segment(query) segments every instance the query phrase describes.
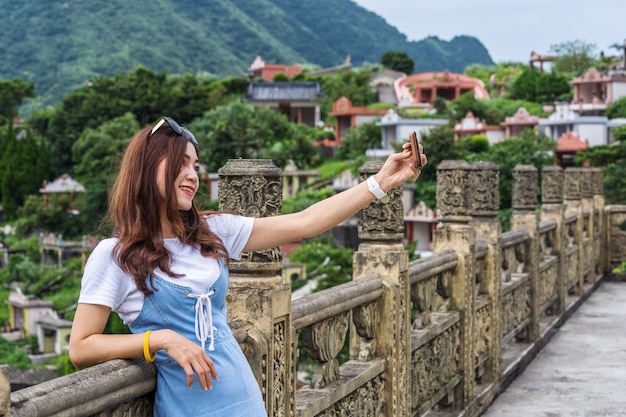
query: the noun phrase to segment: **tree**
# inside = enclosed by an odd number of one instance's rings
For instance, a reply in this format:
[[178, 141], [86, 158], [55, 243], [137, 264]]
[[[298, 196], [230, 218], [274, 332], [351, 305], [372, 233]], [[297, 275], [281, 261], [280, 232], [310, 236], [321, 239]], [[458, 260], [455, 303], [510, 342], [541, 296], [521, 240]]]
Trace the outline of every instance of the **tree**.
[[348, 130], [346, 134], [343, 136], [341, 144], [337, 148], [334, 157], [337, 160], [359, 160], [363, 158], [367, 149], [381, 149], [381, 128], [374, 123], [366, 123]]
[[18, 115], [17, 109], [23, 102], [25, 98], [34, 98], [34, 83], [29, 83], [19, 78], [15, 78], [11, 80], [0, 80], [0, 125], [6, 124]]
[[75, 177], [84, 185], [86, 190], [79, 198], [80, 206], [80, 216], [84, 225], [85, 234], [91, 234], [95, 232], [108, 207], [108, 188], [114, 182], [117, 171], [117, 165], [121, 158], [123, 152], [133, 136], [141, 127], [130, 112], [126, 114], [106, 122], [96, 128], [89, 128], [84, 131], [72, 147], [72, 159], [75, 163]]
[[619, 118], [626, 118], [626, 97], [622, 97], [608, 105], [605, 111], [605, 116], [610, 119]]
[[560, 71], [566, 73], [576, 76], [580, 76], [594, 64], [595, 57], [596, 45], [592, 43], [589, 43], [579, 40], [563, 42], [559, 44], [551, 45], [550, 51], [556, 54], [557, 58], [554, 64], [555, 68]]
[[564, 100], [570, 97], [572, 88], [566, 76], [558, 71], [553, 71], [549, 73], [541, 73], [535, 69], [525, 69], [522, 73], [513, 83], [511, 90], [511, 98], [542, 104], [549, 103], [559, 100]]
[[345, 96], [351, 101], [354, 106], [365, 106], [377, 102], [377, 93], [371, 90], [369, 86], [372, 71], [366, 68], [358, 70], [343, 71], [331, 76], [323, 78], [321, 85], [326, 98], [321, 102], [322, 118], [331, 111], [333, 102], [340, 98]]
[[408, 75], [412, 74], [414, 70], [414, 60], [406, 53], [402, 51], [387, 51], [381, 56], [380, 63], [385, 67], [397, 71], [402, 72]]

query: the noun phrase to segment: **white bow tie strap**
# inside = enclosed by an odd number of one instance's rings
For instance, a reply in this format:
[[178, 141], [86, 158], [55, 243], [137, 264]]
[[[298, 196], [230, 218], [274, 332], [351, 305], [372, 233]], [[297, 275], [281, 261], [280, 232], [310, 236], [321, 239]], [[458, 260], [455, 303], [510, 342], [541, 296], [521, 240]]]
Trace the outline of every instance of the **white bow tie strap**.
[[210, 296], [216, 292], [214, 288], [213, 290], [203, 294], [198, 294], [188, 293], [187, 297], [193, 298], [197, 299], [195, 306], [195, 331], [196, 337], [201, 343], [202, 349], [205, 350], [205, 343], [208, 338], [210, 338], [209, 351], [214, 351], [214, 329], [212, 321], [212, 308]]

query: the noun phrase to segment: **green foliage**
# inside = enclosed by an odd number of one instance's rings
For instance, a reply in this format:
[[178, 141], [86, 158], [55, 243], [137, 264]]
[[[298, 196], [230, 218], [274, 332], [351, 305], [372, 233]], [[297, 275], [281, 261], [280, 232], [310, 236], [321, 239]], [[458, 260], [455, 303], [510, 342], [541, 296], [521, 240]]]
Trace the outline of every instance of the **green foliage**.
[[0, 336], [0, 363], [14, 366], [21, 369], [25, 369], [30, 367], [32, 363], [26, 352], [25, 348], [28, 344], [28, 341], [12, 342], [7, 341], [6, 339]]
[[49, 153], [43, 141], [33, 135], [30, 129], [14, 129], [11, 122], [5, 128], [0, 128], [0, 196], [2, 200], [4, 213], [7, 219], [16, 219], [18, 208], [22, 205], [28, 195], [37, 193], [43, 181], [49, 176]]
[[95, 234], [108, 207], [108, 196], [109, 186], [114, 183], [119, 162], [125, 149], [133, 135], [141, 127], [130, 112], [104, 123], [96, 128], [85, 129], [72, 147], [73, 159], [76, 163], [75, 168], [76, 179], [83, 184], [87, 184], [86, 190], [79, 198], [80, 216], [83, 227], [80, 234]]
[[[37, 98], [28, 103], [30, 108], [41, 108], [58, 103], [64, 96], [101, 76], [109, 77], [130, 72], [139, 67], [173, 74], [204, 70], [222, 77], [245, 73], [255, 55], [261, 54], [268, 63], [309, 63], [325, 68], [341, 64], [349, 53], [353, 65], [377, 61], [384, 52], [391, 49], [405, 51], [423, 70], [444, 69], [459, 72], [470, 63], [492, 64], [492, 60], [484, 46], [475, 38], [464, 36], [447, 41], [432, 37], [422, 41], [410, 41], [381, 17], [364, 9], [351, 1], [321, 0], [314, 2], [294, 2], [285, 0], [232, 2], [228, 0], [205, 2], [190, 0], [155, 5], [145, 0], [127, 1], [90, 1], [54, 7], [41, 3], [18, 3], [0, 0], [0, 25], [3, 41], [0, 45], [0, 78], [24, 77], [37, 86]], [[146, 117], [138, 121], [152, 121], [155, 117]]]
[[488, 151], [490, 146], [489, 142], [486, 136], [482, 135], [472, 135], [464, 138], [459, 141], [458, 146], [461, 154], [465, 154], [467, 152], [476, 154], [480, 154]]
[[605, 111], [605, 116], [610, 119], [619, 118], [626, 118], [626, 96], [618, 99], [614, 101], [608, 105]]
[[299, 212], [305, 209], [311, 205], [330, 196], [334, 193], [332, 189], [328, 188], [322, 188], [320, 189], [308, 189], [300, 191], [291, 197], [283, 198], [282, 214]]
[[15, 223], [18, 235], [25, 236], [29, 234], [43, 232], [51, 232], [62, 235], [69, 240], [75, 240], [80, 238], [84, 234], [82, 224], [81, 218], [75, 214], [72, 209], [72, 202], [70, 196], [64, 194], [54, 195], [52, 194], [48, 196], [48, 203], [45, 204], [42, 197], [37, 195], [31, 195], [27, 197], [19, 212], [19, 217]]
[[487, 66], [478, 64], [474, 64], [466, 67], [464, 73], [469, 76], [480, 79], [484, 84], [490, 95], [491, 99], [500, 97], [504, 98], [508, 97], [512, 85], [514, 81], [523, 71], [526, 67], [526, 64], [520, 63], [501, 63], [494, 66]]
[[0, 125], [7, 124], [12, 121], [12, 119], [18, 115], [18, 108], [26, 98], [34, 98], [34, 83], [29, 83], [19, 78], [15, 78], [11, 80], [0, 80]]
[[314, 129], [290, 123], [285, 116], [275, 110], [268, 107], [254, 107], [245, 103], [236, 102], [225, 106], [220, 106], [208, 112], [202, 117], [195, 120], [189, 126], [199, 141], [200, 160], [207, 163], [207, 169], [211, 172], [215, 172], [233, 158], [256, 159], [273, 159], [277, 166], [283, 168], [288, 160], [292, 159], [298, 168], [307, 168], [317, 165], [321, 160], [320, 150], [313, 145]]
[[571, 97], [572, 88], [567, 77], [561, 73], [555, 71], [542, 73], [534, 69], [525, 69], [522, 73], [513, 83], [511, 90], [511, 98], [518, 99], [537, 103], [548, 104], [565, 100]]
[[333, 76], [323, 78], [321, 84], [325, 96], [321, 103], [322, 119], [331, 111], [333, 102], [342, 97], [346, 97], [351, 101], [353, 106], [365, 106], [377, 102], [377, 94], [369, 88], [369, 83], [372, 71], [367, 68], [363, 69], [339, 72]]
[[462, 95], [450, 103], [449, 109], [452, 119], [457, 122], [461, 120], [470, 112], [477, 118], [481, 120], [485, 120], [489, 124], [491, 121], [486, 120], [488, 106], [485, 99], [476, 99], [473, 92], [469, 92]]
[[307, 275], [307, 279], [319, 280], [315, 291], [320, 291], [352, 280], [352, 262], [353, 250], [343, 247], [335, 247], [327, 240], [321, 237], [305, 242], [303, 242], [301, 246], [295, 249], [290, 253], [289, 258], [291, 262], [302, 263], [306, 264]]
[[535, 132], [529, 129], [522, 131], [519, 137], [512, 137], [491, 146], [488, 150], [489, 151], [476, 155], [468, 161], [482, 160], [493, 162], [499, 167], [499, 177], [500, 209], [511, 208], [512, 171], [516, 165], [534, 165], [540, 173], [544, 166], [554, 163], [551, 154], [554, 149], [555, 144], [549, 138], [539, 135]]
[[415, 64], [413, 59], [406, 53], [402, 51], [387, 51], [380, 57], [380, 63], [385, 67], [393, 70], [402, 72], [408, 75], [412, 74], [414, 69]]
[[334, 157], [337, 160], [362, 160], [367, 149], [381, 149], [381, 127], [372, 122], [362, 124], [354, 128], [350, 129], [343, 135], [341, 143], [337, 148]]
[[559, 71], [570, 74], [574, 76], [580, 76], [594, 64], [595, 58], [596, 45], [592, 43], [588, 43], [580, 40], [568, 41], [553, 45], [552, 44], [549, 50], [557, 55], [557, 59], [554, 64], [555, 68]]

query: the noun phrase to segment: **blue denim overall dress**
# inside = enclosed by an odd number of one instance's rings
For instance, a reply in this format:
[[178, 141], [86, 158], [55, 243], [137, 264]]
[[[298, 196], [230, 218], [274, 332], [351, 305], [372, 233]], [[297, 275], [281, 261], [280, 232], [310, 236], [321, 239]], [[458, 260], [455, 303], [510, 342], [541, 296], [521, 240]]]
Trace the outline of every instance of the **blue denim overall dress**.
[[245, 357], [231, 331], [227, 322], [225, 297], [228, 287], [228, 268], [221, 264], [221, 275], [205, 294], [193, 294], [189, 287], [180, 286], [158, 277], [153, 277], [153, 284], [156, 291], [145, 299], [142, 309], [138, 316], [129, 326], [132, 333], [141, 333], [148, 330], [171, 329], [203, 346], [214, 363], [219, 379], [213, 380], [212, 390], [203, 391], [195, 377], [192, 389], [187, 386], [186, 376], [182, 368], [162, 350], [157, 351], [155, 362], [158, 371], [154, 410], [154, 417], [228, 416], [267, 417], [265, 407], [258, 384]]

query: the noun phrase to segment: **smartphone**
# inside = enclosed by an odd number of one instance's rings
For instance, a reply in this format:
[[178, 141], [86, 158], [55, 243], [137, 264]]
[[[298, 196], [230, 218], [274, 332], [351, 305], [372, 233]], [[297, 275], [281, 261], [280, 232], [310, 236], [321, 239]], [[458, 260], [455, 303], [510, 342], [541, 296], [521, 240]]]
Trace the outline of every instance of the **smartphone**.
[[422, 167], [421, 156], [419, 149], [419, 143], [418, 138], [416, 132], [412, 132], [409, 136], [410, 136], [410, 142], [413, 158], [416, 168], [420, 169]]

